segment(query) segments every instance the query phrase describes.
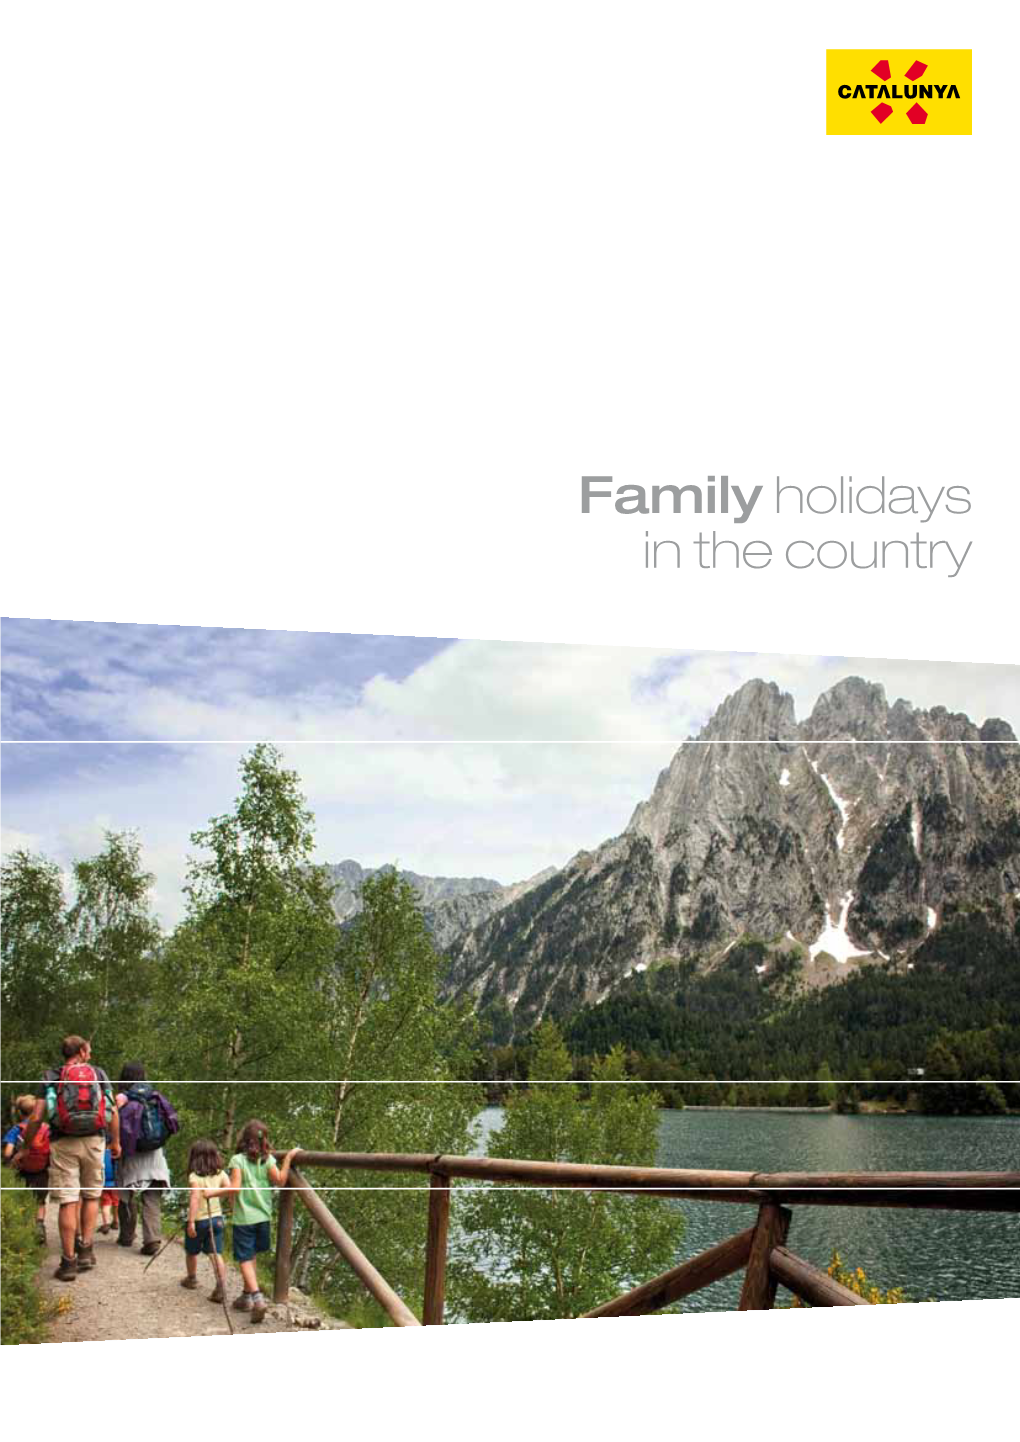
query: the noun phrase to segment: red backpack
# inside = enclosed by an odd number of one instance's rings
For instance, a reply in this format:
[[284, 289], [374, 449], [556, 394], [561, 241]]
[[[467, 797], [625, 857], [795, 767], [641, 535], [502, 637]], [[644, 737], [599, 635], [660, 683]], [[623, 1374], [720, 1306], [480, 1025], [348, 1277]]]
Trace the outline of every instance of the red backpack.
[[[41, 1123], [29, 1148], [21, 1150], [18, 1154], [18, 1169], [24, 1174], [36, 1174], [48, 1168], [50, 1156], [50, 1137], [49, 1126], [45, 1123]], [[28, 1124], [25, 1122], [20, 1124], [19, 1130], [23, 1139]]]
[[104, 1133], [106, 1124], [106, 1099], [104, 1089], [96, 1069], [86, 1062], [74, 1062], [66, 1065], [61, 1070], [56, 1089], [56, 1117], [61, 1134], [68, 1136], [86, 1136]]

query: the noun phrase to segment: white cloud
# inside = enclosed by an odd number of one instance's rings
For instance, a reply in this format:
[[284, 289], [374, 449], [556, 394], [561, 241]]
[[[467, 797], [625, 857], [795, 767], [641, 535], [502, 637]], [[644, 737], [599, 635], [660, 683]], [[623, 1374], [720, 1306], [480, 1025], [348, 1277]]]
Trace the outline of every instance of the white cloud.
[[427, 662], [401, 683], [380, 677], [368, 683], [345, 724], [369, 734], [543, 740], [680, 741], [700, 728], [724, 698], [755, 676], [772, 681], [792, 694], [799, 718], [809, 715], [819, 695], [847, 675], [860, 674], [884, 685], [890, 702], [902, 697], [923, 708], [940, 705], [969, 714], [978, 724], [991, 715], [1003, 716], [1020, 731], [1020, 667], [924, 663], [858, 658], [832, 658], [730, 653], [706, 653], [461, 641]]
[[[621, 831], [680, 741], [700, 728], [723, 697], [758, 675], [793, 693], [798, 716], [806, 716], [821, 691], [854, 672], [884, 683], [889, 697], [965, 711], [978, 721], [999, 713], [1020, 730], [1020, 672], [1017, 668], [765, 655], [720, 654], [470, 641], [451, 643], [400, 680], [376, 673], [356, 687], [324, 666], [321, 648], [293, 684], [281, 685], [272, 644], [254, 639], [190, 672], [195, 679], [164, 681], [168, 660], [117, 636], [117, 665], [101, 652], [81, 659], [87, 686], [45, 698], [100, 734], [176, 742], [172, 752], [160, 747], [79, 748], [47, 777], [41, 765], [6, 786], [5, 809], [14, 831], [64, 864], [99, 845], [103, 827], [138, 828], [157, 886], [160, 913], [170, 922], [178, 916], [189, 834], [232, 805], [243, 744], [276, 738], [299, 775], [317, 818], [319, 859], [355, 858], [369, 865], [394, 859], [419, 872], [519, 879]], [[187, 658], [185, 637], [202, 633], [174, 633], [174, 665]]]
[[19, 850], [37, 851], [42, 844], [42, 836], [36, 832], [28, 832], [4, 826], [0, 830], [0, 848], [5, 856]]

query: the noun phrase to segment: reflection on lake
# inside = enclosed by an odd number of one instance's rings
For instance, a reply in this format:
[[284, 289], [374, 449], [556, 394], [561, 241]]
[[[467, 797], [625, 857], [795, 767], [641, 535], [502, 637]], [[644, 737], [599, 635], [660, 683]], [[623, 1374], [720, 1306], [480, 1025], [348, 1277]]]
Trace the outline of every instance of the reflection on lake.
[[[789, 1112], [695, 1111], [662, 1111], [657, 1162], [662, 1166], [760, 1171], [999, 1171], [1020, 1169], [1020, 1117], [942, 1118], [919, 1116], [846, 1116]], [[824, 1269], [835, 1247], [848, 1266], [864, 1268], [869, 1280], [882, 1288], [903, 1287], [909, 1300], [957, 1300], [1020, 1297], [1020, 1215], [919, 1210], [807, 1206], [794, 1209], [788, 1244], [794, 1252]], [[692, 1256], [752, 1223], [754, 1207], [725, 1203], [662, 1203], [681, 1207], [687, 1222], [682, 1255]], [[684, 1300], [685, 1311], [725, 1310], [737, 1306], [741, 1280], [740, 1273]], [[483, 1138], [501, 1124], [502, 1110], [490, 1107], [482, 1115]]]

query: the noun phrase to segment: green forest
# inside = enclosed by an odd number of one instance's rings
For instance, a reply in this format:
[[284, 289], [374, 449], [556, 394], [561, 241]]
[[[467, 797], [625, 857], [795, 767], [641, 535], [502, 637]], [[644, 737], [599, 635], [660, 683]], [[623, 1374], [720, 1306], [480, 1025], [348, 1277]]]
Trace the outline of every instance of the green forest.
[[[1020, 1083], [1001, 1080], [1020, 1078], [1020, 934], [983, 909], [957, 909], [914, 954], [909, 970], [900, 962], [876, 962], [823, 989], [805, 991], [801, 984], [802, 960], [795, 952], [776, 952], [763, 941], [743, 939], [716, 965], [706, 970], [698, 959], [668, 960], [626, 978], [606, 1000], [559, 1017], [573, 1060], [573, 1075], [581, 1081], [591, 1075], [592, 1060], [614, 1045], [624, 1048], [628, 1075], [657, 1082], [664, 1105], [831, 1106], [850, 1111], [870, 1105], [938, 1114], [991, 1114], [1020, 1109]], [[533, 1037], [513, 1035], [513, 1019], [507, 1008], [496, 1005], [481, 1016], [485, 1047], [478, 1075], [495, 1098], [500, 1094], [499, 1078], [526, 1078]], [[747, 1077], [771, 1081], [767, 1087], [746, 1081]]]

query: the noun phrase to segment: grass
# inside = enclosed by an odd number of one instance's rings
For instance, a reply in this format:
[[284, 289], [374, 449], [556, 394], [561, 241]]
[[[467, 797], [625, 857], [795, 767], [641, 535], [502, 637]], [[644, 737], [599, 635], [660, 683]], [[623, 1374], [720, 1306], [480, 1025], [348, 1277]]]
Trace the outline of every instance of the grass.
[[0, 1241], [0, 1342], [11, 1345], [38, 1343], [46, 1340], [52, 1309], [40, 1294], [35, 1280], [41, 1258], [34, 1219], [36, 1206], [34, 1196], [27, 1191], [4, 1191], [0, 1203], [2, 1207]]

